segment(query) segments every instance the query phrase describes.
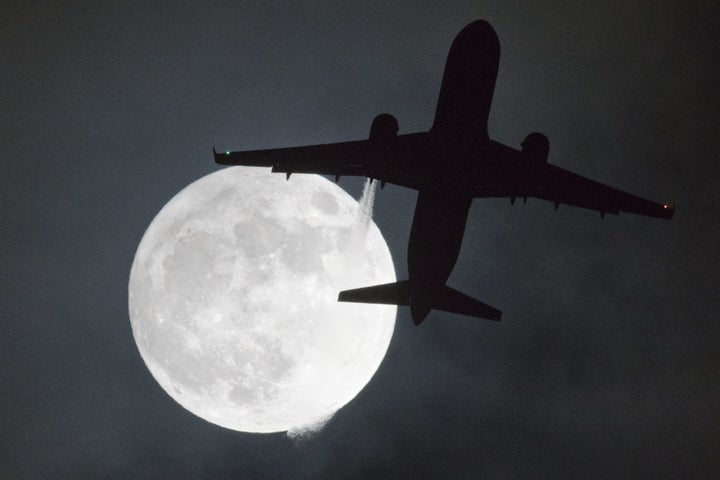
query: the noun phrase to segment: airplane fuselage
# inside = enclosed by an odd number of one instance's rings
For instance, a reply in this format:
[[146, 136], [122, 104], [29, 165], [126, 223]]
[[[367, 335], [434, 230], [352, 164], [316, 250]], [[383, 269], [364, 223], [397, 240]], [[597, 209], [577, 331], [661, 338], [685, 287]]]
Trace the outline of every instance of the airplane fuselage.
[[477, 180], [473, 175], [489, 144], [488, 117], [498, 71], [500, 50], [496, 33], [488, 23], [483, 21], [473, 23], [461, 31], [452, 44], [446, 64], [433, 125], [429, 133], [431, 171], [436, 173], [437, 177], [430, 186], [419, 191], [408, 247], [408, 261], [411, 315], [416, 323], [420, 323], [438, 300], [434, 297], [446, 283], [458, 259], [470, 205], [473, 199], [472, 186]]
[[446, 190], [427, 190], [418, 192], [417, 202], [408, 245], [408, 269], [410, 285], [410, 302], [412, 318], [420, 320], [425, 318], [435, 302], [434, 296], [447, 281], [456, 263], [461, 247], [469, 209], [473, 197]]

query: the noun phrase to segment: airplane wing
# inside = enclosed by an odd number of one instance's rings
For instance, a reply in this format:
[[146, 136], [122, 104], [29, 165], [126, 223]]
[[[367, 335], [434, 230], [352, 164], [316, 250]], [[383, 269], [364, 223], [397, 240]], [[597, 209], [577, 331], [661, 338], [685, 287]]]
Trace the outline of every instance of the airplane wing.
[[397, 136], [386, 142], [376, 142], [365, 140], [326, 144], [263, 150], [217, 152], [213, 149], [216, 164], [271, 167], [273, 172], [285, 173], [288, 177], [293, 173], [311, 173], [334, 176], [338, 179], [342, 176], [363, 176], [385, 182], [416, 189], [422, 188], [427, 179], [408, 166], [428, 156], [428, 141], [426, 133], [418, 133]]
[[616, 214], [623, 212], [646, 216], [668, 219], [672, 218], [675, 210], [673, 206], [657, 203], [603, 184], [551, 164], [527, 165], [527, 161], [521, 158], [521, 152], [492, 141], [495, 152], [501, 162], [509, 162], [509, 167], [515, 173], [504, 177], [514, 179], [508, 182], [492, 182], [476, 185], [474, 189], [475, 198], [490, 197], [505, 197], [516, 198], [535, 197], [553, 202], [557, 208], [561, 203], [598, 211], [603, 217], [605, 213]]

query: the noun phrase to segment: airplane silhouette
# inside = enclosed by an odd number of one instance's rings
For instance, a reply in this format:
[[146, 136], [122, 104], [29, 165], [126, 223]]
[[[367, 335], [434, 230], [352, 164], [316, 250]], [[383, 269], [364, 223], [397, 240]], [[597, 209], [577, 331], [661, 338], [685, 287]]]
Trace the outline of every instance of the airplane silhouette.
[[215, 163], [227, 165], [266, 166], [289, 177], [293, 173], [313, 173], [335, 176], [336, 182], [342, 176], [361, 176], [415, 189], [418, 195], [408, 246], [408, 280], [340, 292], [338, 301], [403, 305], [410, 306], [413, 322], [418, 326], [433, 309], [500, 321], [501, 311], [449, 287], [446, 283], [458, 259], [470, 204], [474, 198], [509, 197], [513, 204], [517, 198], [535, 197], [553, 202], [556, 210], [561, 203], [599, 211], [601, 216], [623, 212], [668, 219], [674, 215], [674, 207], [652, 202], [586, 178], [548, 163], [549, 141], [542, 133], [529, 133], [517, 150], [490, 139], [487, 132], [488, 118], [499, 65], [499, 40], [492, 26], [482, 19], [468, 24], [455, 38], [448, 55], [433, 125], [428, 132], [398, 135], [398, 122], [392, 115], [384, 113], [374, 117], [368, 140], [265, 150], [214, 152]]

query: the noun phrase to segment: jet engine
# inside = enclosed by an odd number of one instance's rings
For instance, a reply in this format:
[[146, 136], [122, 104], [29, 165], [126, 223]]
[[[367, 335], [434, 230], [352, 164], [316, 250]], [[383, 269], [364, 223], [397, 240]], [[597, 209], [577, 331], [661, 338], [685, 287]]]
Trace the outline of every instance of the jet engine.
[[396, 137], [398, 130], [398, 122], [394, 116], [386, 113], [383, 113], [376, 116], [373, 121], [372, 124], [369, 137], [370, 142], [374, 144], [381, 145], [389, 143]]
[[526, 136], [526, 137], [522, 143], [522, 157], [533, 165], [547, 163], [549, 151], [549, 140], [544, 134], [537, 132], [533, 132]]

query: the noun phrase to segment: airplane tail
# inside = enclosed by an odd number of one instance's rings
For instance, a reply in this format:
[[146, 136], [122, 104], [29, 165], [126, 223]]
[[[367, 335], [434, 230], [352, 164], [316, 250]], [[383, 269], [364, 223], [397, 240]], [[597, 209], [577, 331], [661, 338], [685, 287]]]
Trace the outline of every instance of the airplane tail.
[[436, 290], [430, 291], [417, 291], [414, 296], [412, 286], [409, 280], [343, 291], [339, 293], [338, 301], [345, 302], [385, 304], [393, 305], [410, 306], [414, 324], [419, 325], [425, 319], [430, 310], [434, 309], [496, 321], [500, 321], [502, 312], [495, 308], [445, 285]]

